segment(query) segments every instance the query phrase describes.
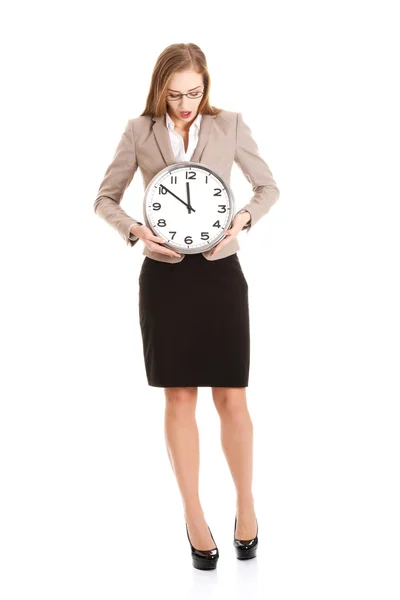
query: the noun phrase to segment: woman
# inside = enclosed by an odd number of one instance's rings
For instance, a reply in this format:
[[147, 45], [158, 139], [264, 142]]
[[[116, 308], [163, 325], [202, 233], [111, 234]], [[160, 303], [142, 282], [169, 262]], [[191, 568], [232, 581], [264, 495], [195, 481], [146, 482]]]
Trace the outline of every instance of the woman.
[[[253, 446], [253, 425], [248, 411], [246, 394], [250, 362], [248, 287], [237, 254], [239, 247], [237, 236], [242, 229], [249, 231], [279, 198], [279, 191], [268, 166], [260, 156], [249, 127], [243, 121], [241, 114], [212, 107], [209, 103], [210, 79], [204, 54], [196, 44], [170, 45], [161, 53], [154, 68], [145, 110], [138, 118], [129, 120], [116, 151], [100, 186], [94, 207], [95, 212], [117, 230], [128, 245], [133, 246], [140, 239], [144, 244], [144, 259], [139, 277], [139, 312], [146, 372], [149, 385], [165, 389], [165, 437], [169, 459], [182, 497], [186, 527], [194, 567], [201, 569], [216, 568], [219, 552], [206, 521], [199, 497], [199, 438], [195, 415], [198, 386], [211, 387], [213, 400], [221, 420], [221, 442], [237, 492], [233, 542], [237, 558], [254, 558], [258, 544], [258, 528], [252, 492]], [[154, 234], [147, 226], [128, 215], [120, 206], [121, 200], [137, 169], [142, 169], [144, 188], [164, 166], [183, 161], [205, 162], [229, 183], [232, 164], [236, 162], [252, 185], [254, 194], [250, 201], [237, 212], [225, 237], [212, 249], [202, 253], [182, 255], [163, 245], [164, 239]]]

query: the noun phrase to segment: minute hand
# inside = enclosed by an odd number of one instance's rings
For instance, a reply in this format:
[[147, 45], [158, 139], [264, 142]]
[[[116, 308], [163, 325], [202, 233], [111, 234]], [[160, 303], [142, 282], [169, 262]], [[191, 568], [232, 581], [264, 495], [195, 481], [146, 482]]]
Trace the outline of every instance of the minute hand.
[[165, 186], [162, 184], [159, 185], [162, 187], [173, 196], [182, 203], [189, 209], [189, 212], [192, 211], [196, 212], [195, 211], [192, 207], [180, 198]]

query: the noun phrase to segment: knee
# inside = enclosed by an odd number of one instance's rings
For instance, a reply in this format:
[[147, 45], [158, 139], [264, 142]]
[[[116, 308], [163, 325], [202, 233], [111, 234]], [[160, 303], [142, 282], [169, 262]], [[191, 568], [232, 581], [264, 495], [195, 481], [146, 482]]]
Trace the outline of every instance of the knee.
[[197, 399], [197, 394], [198, 390], [197, 387], [175, 387], [171, 388], [165, 388], [166, 409], [171, 413], [180, 414], [188, 412], [192, 412], [195, 410]]
[[236, 419], [241, 419], [244, 413], [247, 413], [247, 409], [246, 388], [212, 388], [212, 392], [213, 400], [217, 410], [221, 417], [228, 418], [231, 420]]

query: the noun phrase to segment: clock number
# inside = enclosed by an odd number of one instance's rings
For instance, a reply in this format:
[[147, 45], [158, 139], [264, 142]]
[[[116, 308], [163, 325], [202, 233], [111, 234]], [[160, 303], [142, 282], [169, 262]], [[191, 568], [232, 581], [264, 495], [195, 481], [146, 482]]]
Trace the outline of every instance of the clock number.
[[218, 188], [214, 188], [214, 192], [217, 192], [213, 194], [215, 195], [213, 196], [221, 196], [222, 189]]
[[172, 234], [172, 238], [173, 240], [176, 233], [176, 231], [171, 232], [173, 231], [169, 231], [170, 235], [172, 232], [173, 236]]
[[192, 180], [196, 179], [196, 172], [194, 171], [190, 171], [188, 172], [187, 170], [186, 175], [186, 179], [194, 179]]
[[159, 190], [159, 194], [160, 194], [164, 195], [168, 193], [168, 190], [164, 187], [161, 185], [160, 184]]
[[205, 175], [205, 182], [207, 185], [208, 181], [208, 175]]
[[208, 240], [209, 238], [209, 234], [206, 232], [201, 232], [201, 239], [204, 240]]
[[165, 227], [166, 226], [166, 222], [165, 219], [159, 219], [157, 223], [157, 226], [161, 227]]
[[213, 227], [219, 227], [217, 228], [221, 227], [219, 220], [217, 220], [213, 225]]
[[220, 214], [221, 212], [224, 213], [226, 212], [226, 205], [218, 205], [219, 207], [223, 209], [223, 210], [220, 211], [219, 209], [218, 211]]
[[192, 236], [187, 236], [184, 238], [184, 242], [187, 244], [189, 244], [193, 243], [193, 241], [191, 237]]
[[161, 204], [157, 202], [156, 202], [152, 204], [153, 209], [156, 210], [160, 210], [161, 206]]
[[177, 181], [177, 176], [175, 176], [171, 175], [171, 184], [175, 183], [176, 185]]

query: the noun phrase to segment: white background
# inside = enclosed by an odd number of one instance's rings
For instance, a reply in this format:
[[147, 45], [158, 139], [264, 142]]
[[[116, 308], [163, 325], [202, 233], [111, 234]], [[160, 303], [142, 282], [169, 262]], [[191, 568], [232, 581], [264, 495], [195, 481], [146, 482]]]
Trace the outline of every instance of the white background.
[[[0, 221], [2, 296], [0, 561], [2, 599], [83, 600], [146, 598], [375, 599], [398, 600], [400, 592], [399, 447], [399, 165], [398, 22], [394, 17], [395, 2], [280, 2], [234, 3], [34, 2], [7, 3], [2, 10], [2, 217]], [[221, 556], [216, 572], [205, 573], [192, 568], [180, 497], [164, 446], [164, 390], [147, 387], [138, 316], [138, 275], [143, 260], [141, 240], [133, 249], [92, 211], [97, 190], [128, 119], [143, 112], [153, 66], [164, 47], [177, 42], [195, 42], [205, 51], [211, 76], [211, 105], [241, 112], [280, 188], [280, 200], [249, 234], [240, 233], [240, 260], [249, 286], [251, 317], [251, 362], [248, 402], [254, 425], [254, 496], [259, 525], [259, 550], [256, 560], [237, 561], [232, 543], [236, 495], [219, 440], [219, 419], [208, 388], [200, 388], [197, 413], [201, 448], [201, 501]], [[141, 220], [143, 184], [138, 170], [121, 204], [130, 215]], [[251, 198], [251, 187], [234, 164], [231, 184], [240, 207]]]

